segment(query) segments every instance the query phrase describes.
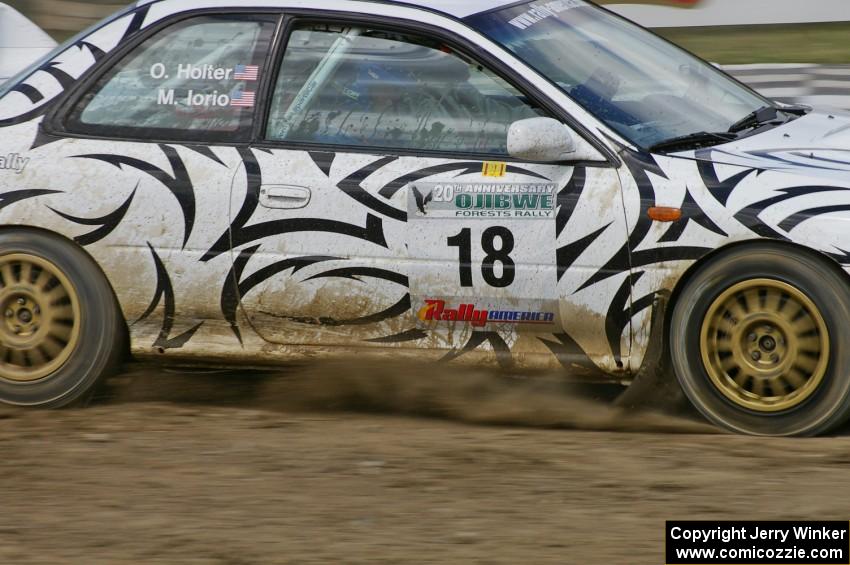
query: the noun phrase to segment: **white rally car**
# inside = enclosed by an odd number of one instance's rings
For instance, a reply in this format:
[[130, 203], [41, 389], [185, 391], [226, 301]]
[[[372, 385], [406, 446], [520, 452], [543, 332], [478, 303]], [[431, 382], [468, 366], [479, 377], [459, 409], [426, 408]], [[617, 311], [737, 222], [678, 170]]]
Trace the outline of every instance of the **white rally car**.
[[772, 103], [696, 58], [618, 16], [585, 1], [321, 0], [163, 0], [139, 2], [63, 45], [0, 91], [0, 400], [23, 406], [62, 406], [81, 400], [124, 354], [183, 363], [257, 365], [315, 356], [365, 354], [457, 363], [494, 363], [515, 369], [594, 367], [623, 383], [667, 360], [689, 398], [708, 419], [735, 431], [771, 435], [808, 435], [827, 432], [847, 420], [850, 406], [850, 207], [850, 117]]

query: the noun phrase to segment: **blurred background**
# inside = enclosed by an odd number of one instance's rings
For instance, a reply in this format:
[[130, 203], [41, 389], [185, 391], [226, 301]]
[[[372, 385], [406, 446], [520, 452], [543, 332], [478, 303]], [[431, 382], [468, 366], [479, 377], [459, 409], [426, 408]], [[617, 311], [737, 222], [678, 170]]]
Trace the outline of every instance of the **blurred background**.
[[850, 108], [850, 15], [846, 0], [727, 0], [640, 0], [633, 2], [605, 1], [601, 3], [710, 61], [722, 65], [726, 70], [768, 97], [787, 102], [799, 102], [821, 107]]
[[[801, 63], [850, 64], [850, 11], [845, 0], [722, 0], [603, 0], [598, 2], [648, 27], [710, 60], [724, 64], [759, 63]], [[117, 0], [7, 0], [8, 4], [22, 12], [60, 41], [127, 4]]]
[[[790, 102], [801, 102], [823, 106], [850, 108], [850, 14], [846, 0], [709, 0], [602, 0], [597, 2], [634, 20], [706, 59], [722, 66], [769, 97]], [[8, 4], [25, 14], [60, 42], [126, 4], [116, 0], [7, 0]]]
[[4, 2], [26, 15], [60, 42], [70, 37], [79, 31], [108, 15], [127, 5], [128, 2], [101, 0], [78, 0], [74, 1], [58, 0], [8, 0]]

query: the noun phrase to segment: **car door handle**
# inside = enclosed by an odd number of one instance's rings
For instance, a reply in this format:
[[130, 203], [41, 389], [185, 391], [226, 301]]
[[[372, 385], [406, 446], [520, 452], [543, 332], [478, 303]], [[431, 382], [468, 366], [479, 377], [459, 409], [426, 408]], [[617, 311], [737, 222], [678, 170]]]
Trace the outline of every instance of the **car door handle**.
[[286, 185], [262, 185], [260, 191], [260, 204], [265, 207], [276, 209], [296, 209], [305, 207], [309, 204], [311, 197], [311, 192], [308, 188]]

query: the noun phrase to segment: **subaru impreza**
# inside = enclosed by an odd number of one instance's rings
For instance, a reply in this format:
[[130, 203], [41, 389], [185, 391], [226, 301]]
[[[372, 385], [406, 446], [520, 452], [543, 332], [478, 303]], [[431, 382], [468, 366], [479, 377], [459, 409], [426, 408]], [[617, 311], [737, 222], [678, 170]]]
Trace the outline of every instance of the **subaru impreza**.
[[850, 295], [850, 116], [766, 100], [719, 70], [620, 17], [585, 0], [504, 1], [258, 0], [249, 4], [224, 0], [141, 0], [74, 38], [3, 86], [0, 98], [0, 402], [53, 408], [81, 402], [126, 355], [170, 363], [257, 366], [320, 356], [365, 355], [529, 369], [595, 370], [622, 384], [665, 365], [700, 413], [727, 430], [764, 435], [812, 435], [830, 431], [849, 417], [850, 411]]

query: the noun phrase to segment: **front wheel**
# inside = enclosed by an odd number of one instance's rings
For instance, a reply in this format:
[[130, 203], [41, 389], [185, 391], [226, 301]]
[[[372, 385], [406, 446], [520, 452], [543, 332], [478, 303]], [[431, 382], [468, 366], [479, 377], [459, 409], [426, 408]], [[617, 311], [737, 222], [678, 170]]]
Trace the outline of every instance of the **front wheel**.
[[841, 346], [850, 342], [850, 284], [841, 272], [823, 259], [774, 245], [764, 244], [733, 250], [719, 257], [696, 272], [682, 292], [673, 310], [670, 326], [671, 361], [675, 372], [686, 394], [699, 411], [716, 424], [741, 433], [778, 436], [804, 436], [824, 433], [843, 423], [850, 413], [850, 349]]
[[61, 407], [85, 400], [120, 357], [125, 329], [111, 288], [101, 271], [88, 255], [71, 242], [40, 232], [20, 230], [0, 232], [0, 402], [23, 406]]

